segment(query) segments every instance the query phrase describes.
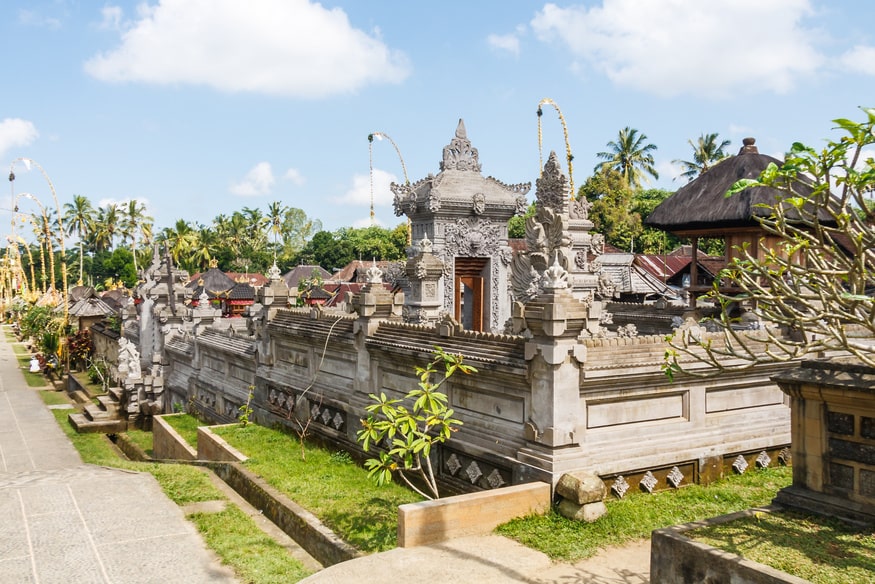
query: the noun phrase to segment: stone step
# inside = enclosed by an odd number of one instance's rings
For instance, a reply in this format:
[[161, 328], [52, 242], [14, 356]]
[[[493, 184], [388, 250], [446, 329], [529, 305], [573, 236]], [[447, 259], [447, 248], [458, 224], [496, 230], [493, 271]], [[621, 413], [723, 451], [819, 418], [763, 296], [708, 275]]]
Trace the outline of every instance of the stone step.
[[106, 433], [111, 434], [123, 432], [127, 431], [127, 421], [120, 419], [90, 420], [83, 414], [68, 414], [68, 420], [72, 427], [79, 433]]
[[108, 395], [101, 395], [96, 398], [99, 406], [106, 411], [110, 413], [115, 415], [118, 411], [119, 405], [118, 401], [114, 399]]
[[115, 412], [110, 412], [104, 409], [100, 405], [91, 403], [86, 405], [83, 410], [83, 415], [88, 419], [98, 421], [113, 419], [118, 417]]
[[110, 387], [107, 389], [107, 393], [114, 401], [119, 402], [121, 401], [122, 393], [122, 388], [118, 387]]

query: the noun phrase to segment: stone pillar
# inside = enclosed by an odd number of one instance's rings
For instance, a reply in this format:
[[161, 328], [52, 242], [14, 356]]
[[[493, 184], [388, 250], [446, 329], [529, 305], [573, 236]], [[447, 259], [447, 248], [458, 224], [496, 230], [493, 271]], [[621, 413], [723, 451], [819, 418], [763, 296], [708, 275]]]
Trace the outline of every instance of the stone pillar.
[[420, 324], [435, 322], [439, 320], [443, 303], [441, 298], [439, 282], [443, 273], [444, 263], [432, 253], [432, 243], [426, 235], [419, 243], [417, 247], [418, 253], [409, 259], [406, 265], [406, 273], [409, 281], [410, 291], [405, 297], [403, 315], [405, 322]]

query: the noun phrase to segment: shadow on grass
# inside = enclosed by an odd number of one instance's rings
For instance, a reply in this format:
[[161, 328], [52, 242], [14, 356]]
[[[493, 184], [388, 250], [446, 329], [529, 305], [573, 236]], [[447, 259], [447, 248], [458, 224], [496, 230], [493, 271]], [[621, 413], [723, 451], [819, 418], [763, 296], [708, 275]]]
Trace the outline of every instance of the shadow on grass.
[[338, 533], [342, 533], [347, 542], [358, 549], [368, 553], [388, 550], [397, 546], [397, 526], [398, 502], [383, 498], [375, 497], [370, 499], [360, 508], [353, 513], [345, 512], [329, 512], [324, 517], [325, 522]]

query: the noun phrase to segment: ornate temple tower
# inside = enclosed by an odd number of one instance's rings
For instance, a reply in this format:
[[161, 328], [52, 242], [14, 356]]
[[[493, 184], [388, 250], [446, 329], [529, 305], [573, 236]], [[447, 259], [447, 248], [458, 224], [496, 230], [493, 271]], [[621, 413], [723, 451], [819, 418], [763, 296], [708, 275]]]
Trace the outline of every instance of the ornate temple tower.
[[410, 220], [414, 245], [413, 256], [418, 254], [416, 247], [424, 238], [431, 242], [434, 255], [443, 262], [443, 273], [437, 284], [437, 296], [444, 312], [459, 321], [465, 329], [502, 333], [510, 316], [509, 268], [512, 254], [507, 244], [507, 222], [512, 216], [525, 214], [528, 204], [526, 197], [532, 183], [508, 185], [492, 177], [482, 177], [478, 153], [467, 137], [464, 122], [460, 120], [454, 137], [444, 149], [439, 173], [406, 185], [392, 184], [395, 212], [397, 216], [406, 215]]

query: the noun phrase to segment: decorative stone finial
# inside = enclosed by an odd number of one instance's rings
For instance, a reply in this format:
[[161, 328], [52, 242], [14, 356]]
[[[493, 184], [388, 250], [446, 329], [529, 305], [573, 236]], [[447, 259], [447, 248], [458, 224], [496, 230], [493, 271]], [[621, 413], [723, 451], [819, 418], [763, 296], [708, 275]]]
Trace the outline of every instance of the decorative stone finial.
[[277, 281], [281, 278], [281, 274], [280, 270], [275, 261], [269, 269], [267, 275], [270, 281], [273, 282]]
[[559, 252], [557, 251], [554, 256], [554, 261], [552, 265], [546, 269], [543, 275], [541, 283], [542, 287], [546, 290], [564, 289], [568, 287], [568, 272], [559, 264]]
[[418, 247], [418, 251], [421, 253], [432, 253], [433, 249], [433, 244], [428, 238], [426, 234], [420, 241]]
[[443, 149], [443, 159], [440, 165], [441, 171], [452, 170], [480, 172], [481, 168], [478, 151], [472, 145], [468, 139], [463, 120], [460, 119], [454, 137], [448, 145]]
[[374, 258], [372, 261], [372, 266], [368, 268], [366, 272], [367, 276], [367, 282], [371, 284], [382, 284], [382, 280], [383, 272], [377, 265]]
[[558, 213], [563, 212], [569, 200], [569, 183], [567, 178], [562, 172], [555, 151], [551, 151], [540, 178], [536, 179], [536, 206], [549, 208]]

